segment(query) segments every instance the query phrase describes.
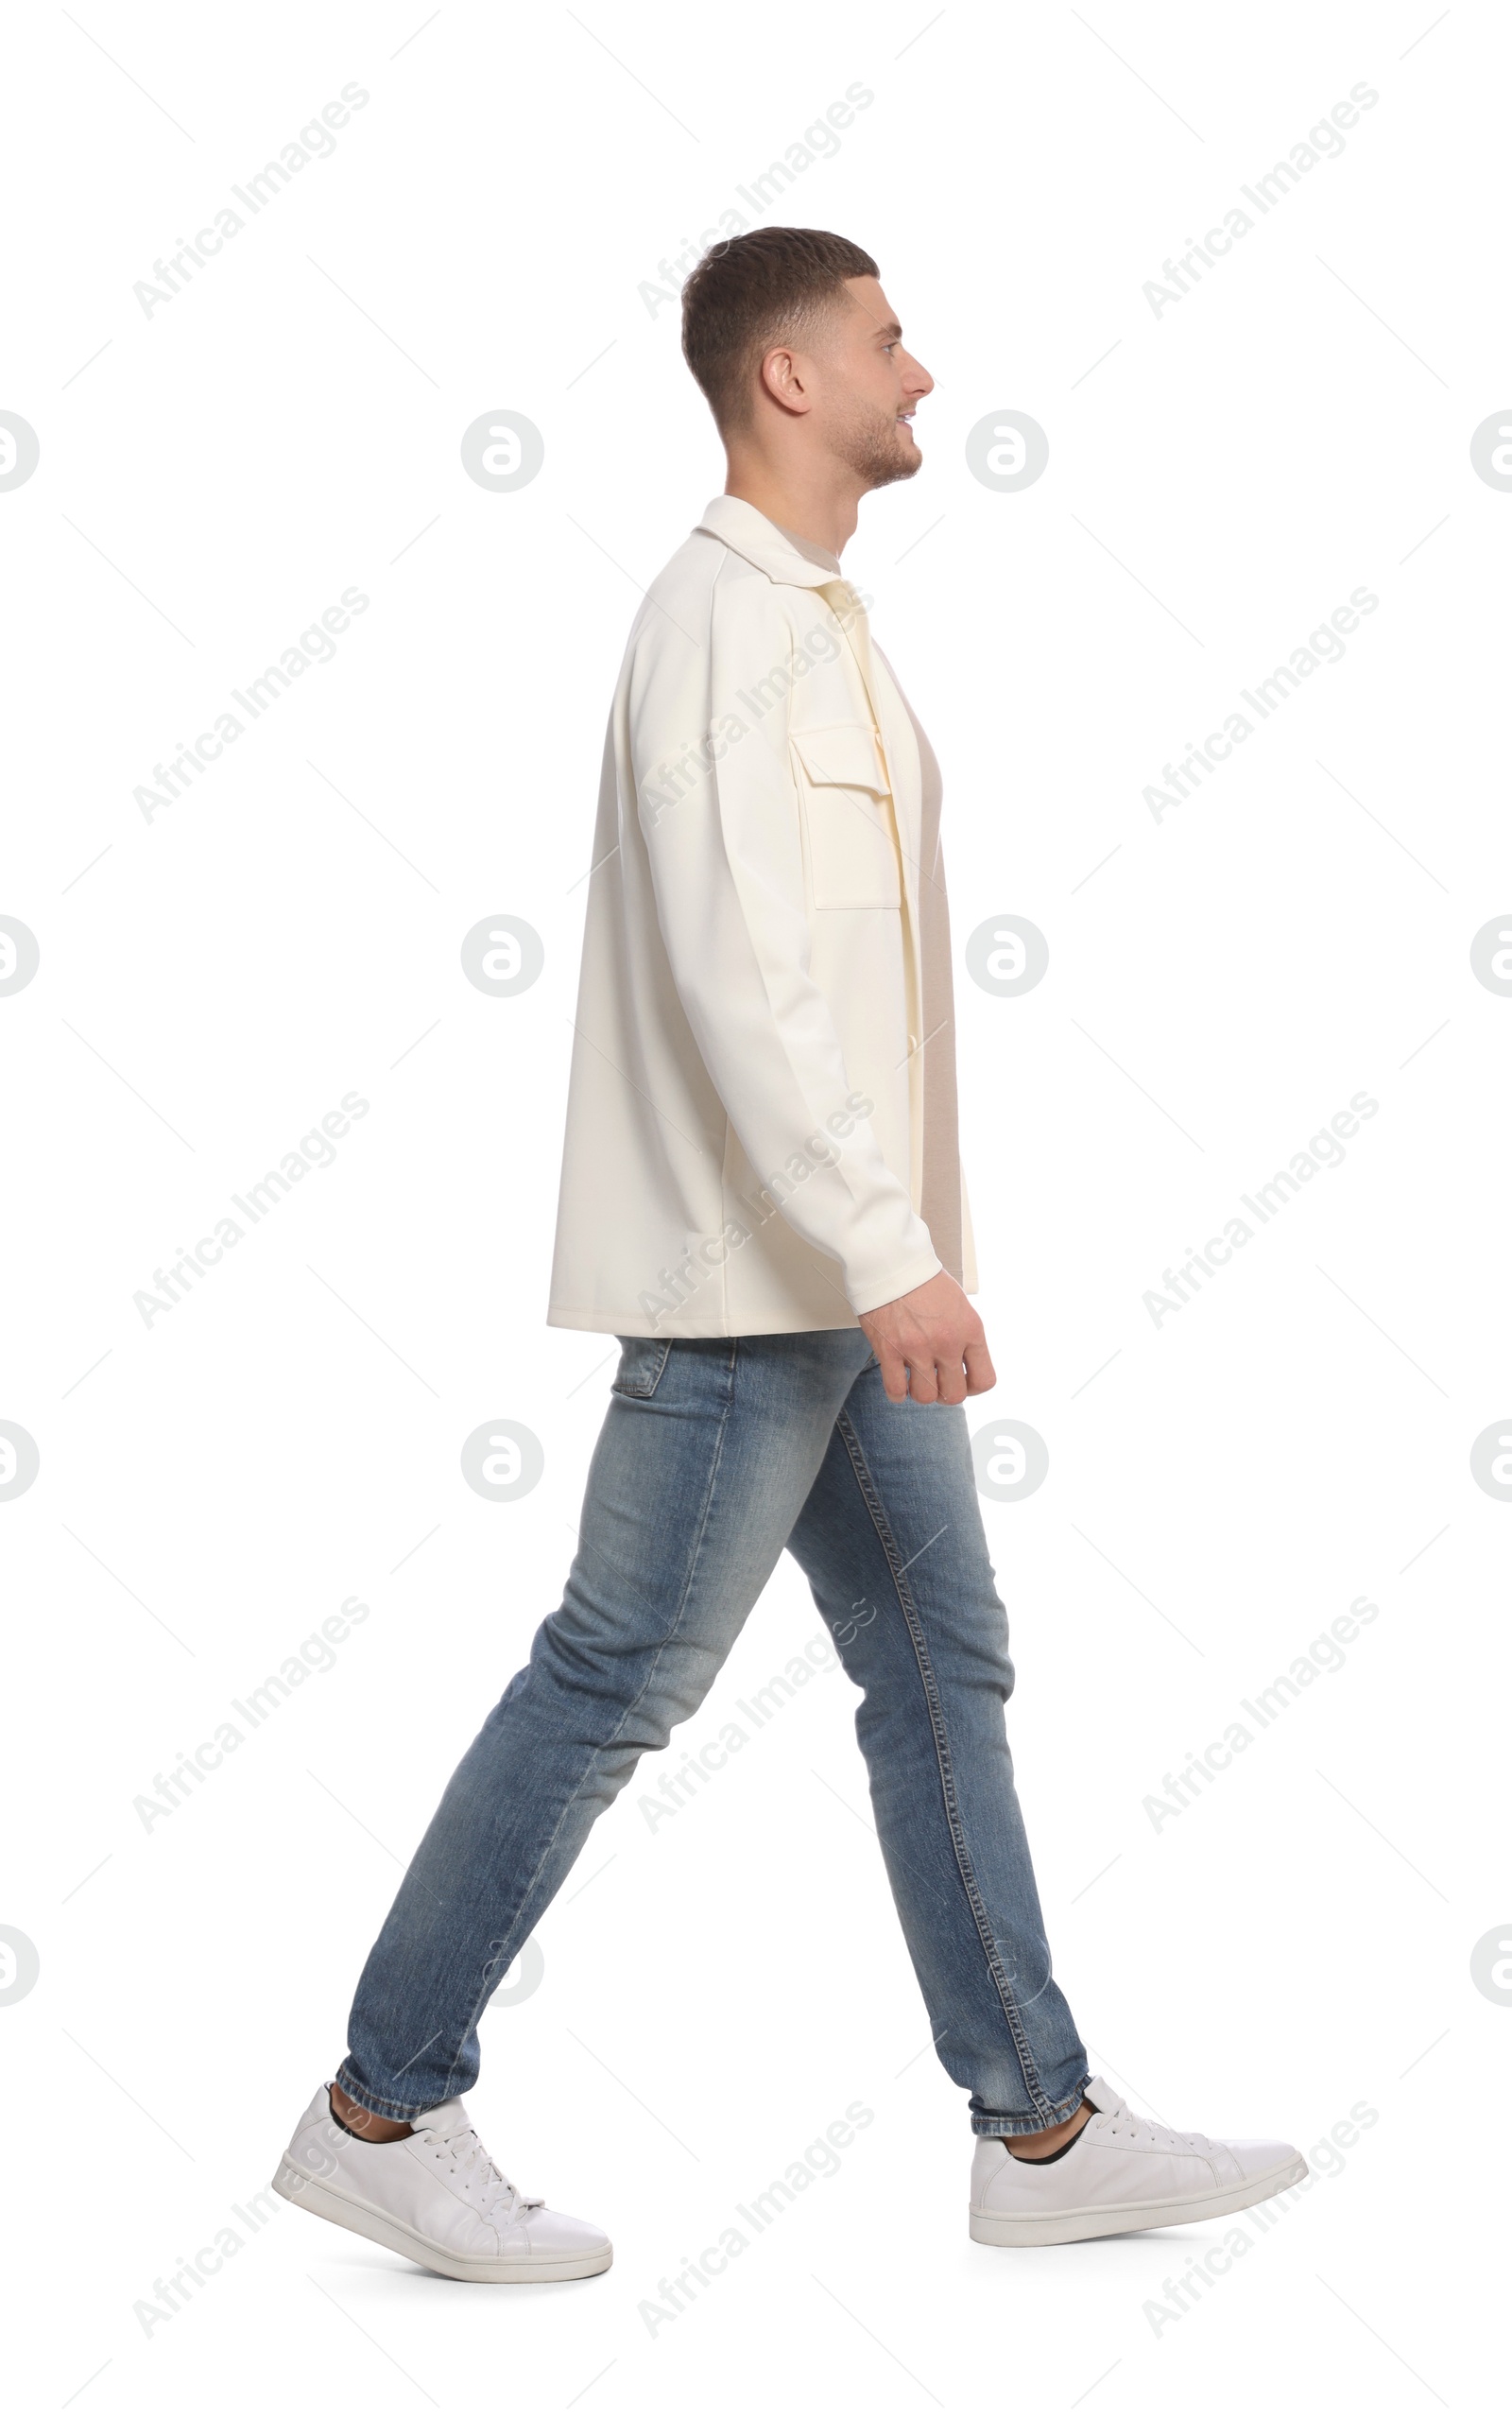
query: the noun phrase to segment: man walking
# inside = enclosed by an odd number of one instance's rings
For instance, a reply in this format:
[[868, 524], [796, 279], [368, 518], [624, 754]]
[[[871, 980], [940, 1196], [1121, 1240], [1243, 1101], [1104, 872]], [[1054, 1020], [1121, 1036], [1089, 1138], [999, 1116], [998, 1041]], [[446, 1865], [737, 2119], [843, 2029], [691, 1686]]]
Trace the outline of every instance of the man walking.
[[610, 716], [587, 916], [549, 1322], [616, 1335], [622, 1347], [564, 1595], [450, 1782], [359, 1980], [345, 2062], [296, 2129], [274, 2186], [310, 2210], [447, 2274], [499, 2282], [587, 2276], [610, 2265], [608, 2237], [520, 2194], [484, 2150], [460, 2100], [477, 2075], [479, 2015], [638, 1760], [698, 1708], [785, 1546], [802, 1566], [860, 1701], [855, 1719], [887, 1874], [942, 2064], [971, 2097], [971, 2235], [992, 2245], [1058, 2242], [1228, 2213], [1302, 2179], [1306, 2163], [1285, 2142], [1223, 2143], [1145, 2123], [1094, 2078], [1051, 1965], [1005, 1730], [1013, 1669], [980, 1517], [962, 1403], [993, 1386], [957, 1153], [951, 967], [936, 760], [839, 566], [863, 494], [919, 470], [912, 417], [930, 390], [864, 250], [833, 234], [776, 227], [741, 236], [706, 255], [684, 289], [683, 347], [728, 450], [728, 485], [652, 586], [633, 627]]

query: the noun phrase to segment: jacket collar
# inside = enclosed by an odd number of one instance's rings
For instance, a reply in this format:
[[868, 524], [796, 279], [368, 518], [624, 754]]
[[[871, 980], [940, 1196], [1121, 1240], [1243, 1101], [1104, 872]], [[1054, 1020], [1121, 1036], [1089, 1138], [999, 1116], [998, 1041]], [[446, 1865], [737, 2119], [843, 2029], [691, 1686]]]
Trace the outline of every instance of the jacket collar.
[[696, 527], [712, 535], [778, 583], [809, 588], [823, 588], [844, 580], [844, 573], [809, 560], [783, 530], [746, 500], [722, 493], [712, 500]]

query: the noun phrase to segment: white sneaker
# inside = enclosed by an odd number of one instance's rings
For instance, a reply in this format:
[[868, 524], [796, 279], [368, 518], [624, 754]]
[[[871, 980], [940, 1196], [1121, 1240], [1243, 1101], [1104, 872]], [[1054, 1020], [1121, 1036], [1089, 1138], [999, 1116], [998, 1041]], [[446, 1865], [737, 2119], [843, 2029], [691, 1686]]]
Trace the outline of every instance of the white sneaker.
[[1089, 2082], [1084, 2095], [1096, 2111], [1065, 2151], [1041, 2164], [1012, 2155], [1000, 2138], [978, 2137], [971, 2173], [970, 2230], [972, 2240], [998, 2246], [1049, 2245], [1215, 2218], [1251, 2206], [1307, 2177], [1307, 2161], [1292, 2145], [1279, 2141], [1214, 2141], [1200, 2133], [1178, 2133], [1140, 2117], [1099, 2078]]
[[547, 2209], [541, 2200], [524, 2197], [494, 2164], [470, 2123], [463, 2101], [454, 2098], [414, 2119], [411, 2133], [388, 2144], [362, 2141], [337, 2123], [323, 2085], [298, 2126], [273, 2180], [272, 2188], [293, 2203], [452, 2278], [499, 2283], [567, 2280], [597, 2274], [611, 2265], [611, 2241], [598, 2227]]

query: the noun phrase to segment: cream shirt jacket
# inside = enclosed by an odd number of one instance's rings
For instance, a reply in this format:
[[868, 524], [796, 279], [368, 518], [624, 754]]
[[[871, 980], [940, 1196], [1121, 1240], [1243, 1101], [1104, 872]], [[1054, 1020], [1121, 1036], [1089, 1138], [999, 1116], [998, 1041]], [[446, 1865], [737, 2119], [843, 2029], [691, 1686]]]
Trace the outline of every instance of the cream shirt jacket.
[[[934, 1276], [942, 1265], [920, 1212], [924, 1183], [926, 965], [920, 947], [921, 751], [917, 724], [875, 648], [855, 590], [744, 500], [720, 495], [648, 591], [631, 631], [610, 714], [590, 878], [548, 1323], [634, 1336], [716, 1337], [838, 1328]], [[962, 1280], [975, 1289], [969, 1219], [960, 1197]], [[954, 1109], [953, 1028], [935, 1037]]]

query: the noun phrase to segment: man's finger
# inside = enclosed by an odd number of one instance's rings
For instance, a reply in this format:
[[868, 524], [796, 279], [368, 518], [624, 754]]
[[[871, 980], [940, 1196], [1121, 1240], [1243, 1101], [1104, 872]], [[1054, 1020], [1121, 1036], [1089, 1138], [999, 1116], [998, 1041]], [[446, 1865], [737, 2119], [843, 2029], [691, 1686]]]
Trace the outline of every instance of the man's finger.
[[901, 1403], [907, 1395], [907, 1366], [901, 1352], [896, 1345], [884, 1344], [879, 1354], [879, 1365], [885, 1392], [890, 1400]]
[[967, 1377], [967, 1390], [973, 1395], [992, 1389], [996, 1383], [996, 1373], [986, 1341], [982, 1339], [967, 1345], [964, 1356]]
[[911, 1362], [911, 1390], [914, 1400], [921, 1404], [934, 1404], [937, 1394], [936, 1363], [932, 1355], [925, 1355], [916, 1361]]

